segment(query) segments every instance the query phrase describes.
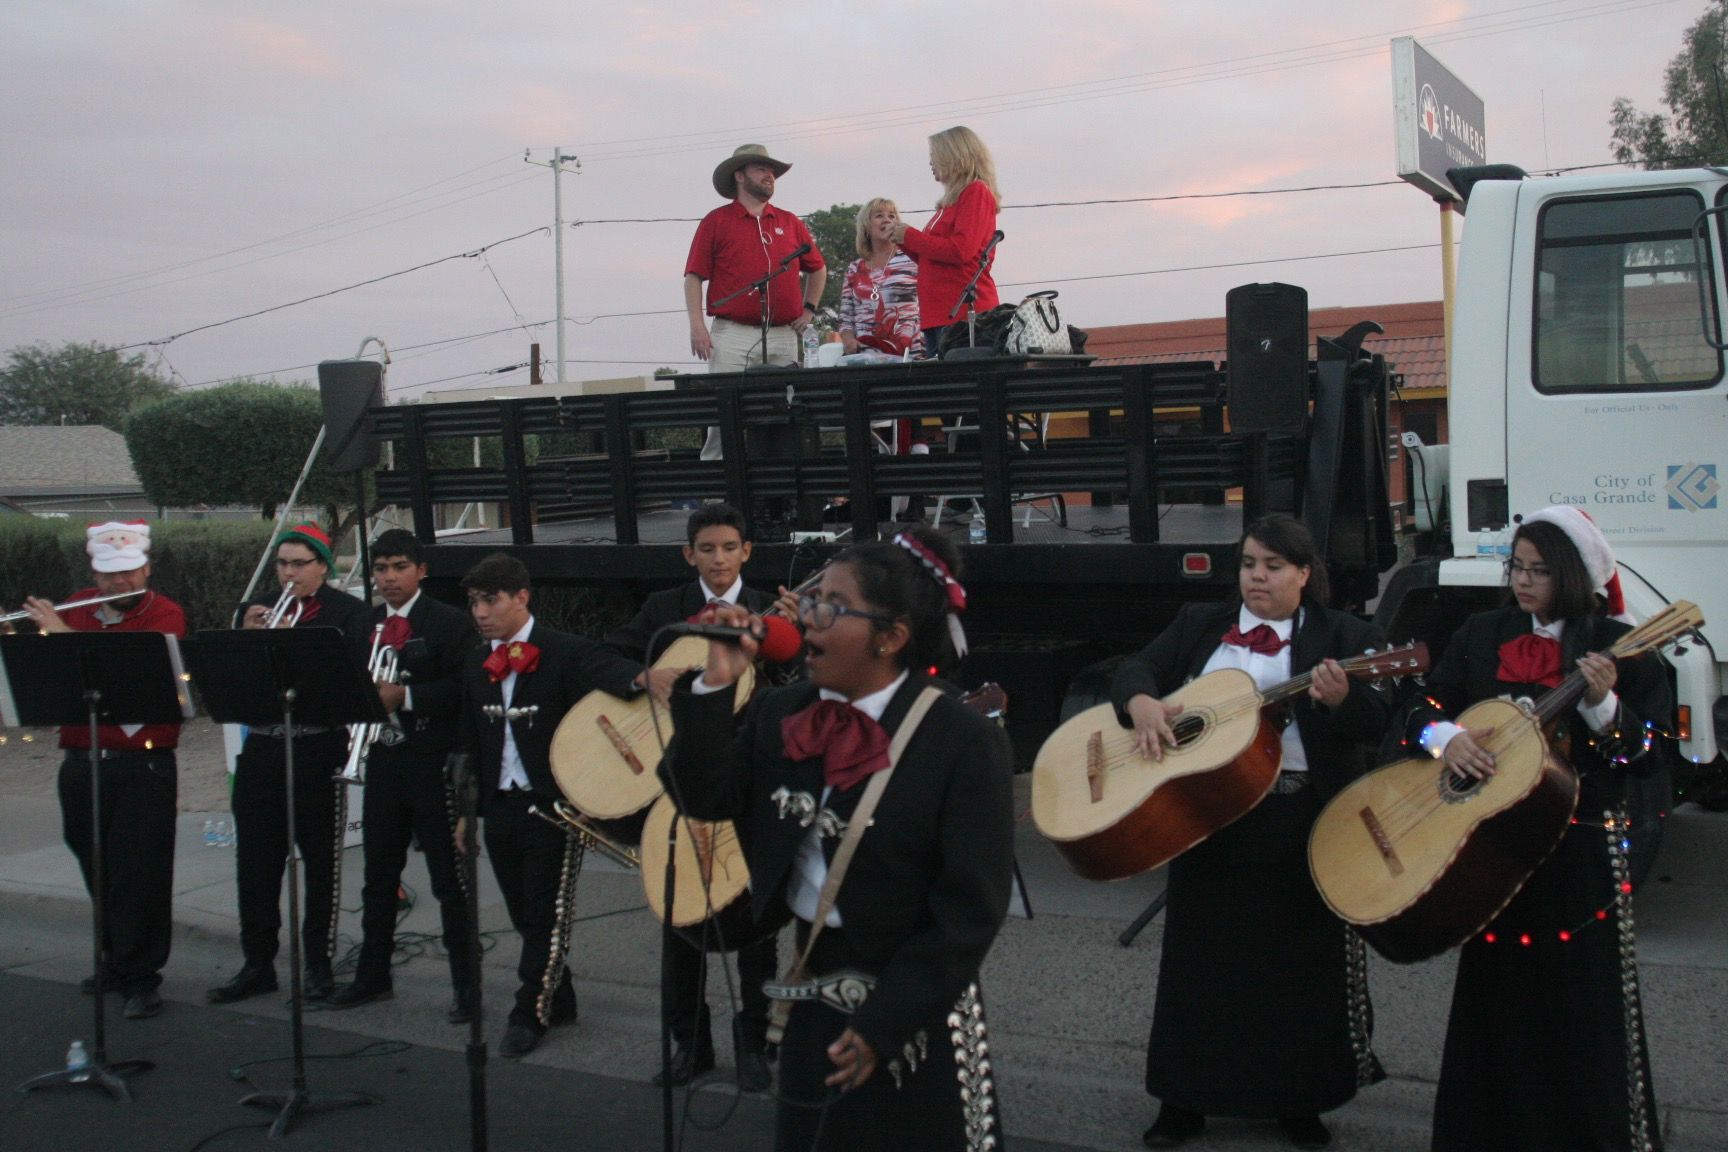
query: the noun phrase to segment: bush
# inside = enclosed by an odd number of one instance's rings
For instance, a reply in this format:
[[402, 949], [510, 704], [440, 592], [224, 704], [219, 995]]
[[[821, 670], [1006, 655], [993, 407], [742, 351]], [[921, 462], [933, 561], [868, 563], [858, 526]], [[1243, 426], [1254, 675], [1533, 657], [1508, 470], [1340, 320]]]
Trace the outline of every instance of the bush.
[[77, 588], [88, 586], [88, 581], [74, 584], [74, 570], [68, 567], [63, 539], [75, 536], [81, 550], [84, 533], [82, 525], [74, 526], [67, 522], [33, 517], [7, 517], [0, 520], [0, 611], [11, 611], [20, 607], [26, 594], [60, 601]]

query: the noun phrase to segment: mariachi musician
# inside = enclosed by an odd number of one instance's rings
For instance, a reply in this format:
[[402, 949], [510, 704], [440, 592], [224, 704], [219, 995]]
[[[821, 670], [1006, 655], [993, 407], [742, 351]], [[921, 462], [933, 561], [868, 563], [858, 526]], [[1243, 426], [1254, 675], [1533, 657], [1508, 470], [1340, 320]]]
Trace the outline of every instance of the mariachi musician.
[[[447, 1017], [454, 1024], [471, 1020], [478, 995], [471, 984], [467, 906], [458, 876], [450, 807], [444, 784], [444, 762], [457, 743], [462, 669], [466, 655], [480, 640], [468, 614], [421, 591], [426, 571], [419, 542], [414, 533], [395, 528], [380, 534], [371, 547], [373, 580], [383, 601], [368, 612], [363, 630], [369, 652], [373, 643], [394, 650], [397, 673], [392, 682], [378, 683], [379, 696], [389, 718], [364, 756], [364, 874], [361, 947], [353, 981], [337, 989], [328, 1002], [333, 1009], [351, 1008], [392, 995], [391, 969], [400, 883], [411, 840], [417, 839], [424, 853], [433, 897], [438, 901], [454, 993]], [[348, 763], [358, 763], [353, 748]]]
[[[206, 992], [210, 1003], [224, 1004], [275, 991], [278, 984], [273, 962], [279, 948], [281, 886], [289, 847], [287, 837], [284, 730], [279, 725], [250, 728], [237, 761], [231, 796], [236, 835], [236, 870], [243, 966], [229, 981]], [[298, 724], [294, 737], [296, 837], [304, 864], [303, 993], [307, 1000], [325, 1000], [334, 989], [331, 956], [335, 922], [337, 787], [333, 781], [344, 765], [346, 730]], [[336, 628], [355, 640], [366, 611], [360, 601], [325, 582], [334, 564], [330, 538], [315, 525], [303, 522], [278, 535], [273, 551], [280, 592], [260, 597], [242, 608], [242, 628], [294, 627]]]
[[[712, 604], [738, 605], [754, 615], [766, 612], [776, 604], [774, 596], [746, 587], [740, 574], [752, 551], [741, 512], [729, 505], [711, 502], [689, 516], [684, 559], [696, 571], [696, 581], [650, 595], [634, 618], [605, 637], [604, 644], [625, 657], [642, 658], [651, 639], [665, 626], [695, 619]], [[680, 936], [668, 933], [663, 967], [662, 1008], [672, 1033], [674, 1050], [669, 1074], [673, 1084], [685, 1084], [715, 1066], [710, 1014], [706, 999], [706, 953]], [[773, 935], [737, 949], [741, 1004], [732, 1026], [738, 1084], [745, 1091], [763, 1091], [772, 1083], [765, 1046], [768, 1004], [762, 985], [776, 976], [777, 950]], [[645, 667], [637, 682], [664, 704], [681, 669]], [[796, 615], [795, 601], [782, 605], [790, 618]], [[666, 637], [650, 656], [650, 663], [661, 655]], [[661, 1083], [667, 1072], [655, 1073], [655, 1083]]]
[[1369, 1045], [1366, 961], [1362, 944], [1327, 908], [1310, 878], [1306, 855], [1309, 831], [1325, 802], [1365, 767], [1364, 747], [1382, 738], [1391, 705], [1379, 688], [1348, 678], [1335, 661], [1384, 644], [1377, 630], [1351, 615], [1326, 608], [1327, 576], [1308, 529], [1289, 516], [1271, 515], [1250, 524], [1239, 546], [1239, 599], [1223, 605], [1187, 605], [1153, 644], [1121, 664], [1110, 695], [1142, 752], [1157, 760], [1175, 741], [1170, 725], [1181, 709], [1160, 699], [1195, 676], [1229, 667], [1246, 671], [1262, 691], [1312, 671], [1311, 691], [1292, 705], [1282, 736], [1280, 776], [1258, 807], [1171, 862], [1159, 979], [1147, 1057], [1146, 1088], [1163, 1106], [1142, 1140], [1151, 1148], [1176, 1147], [1202, 1132], [1207, 1115], [1275, 1119], [1297, 1148], [1323, 1148], [1331, 1136], [1318, 1114], [1339, 1107], [1382, 1073]]
[[617, 656], [594, 641], [540, 625], [530, 611], [531, 585], [526, 565], [508, 554], [494, 553], [480, 560], [462, 579], [472, 616], [486, 644], [469, 652], [463, 670], [459, 749], [476, 759], [485, 846], [510, 918], [522, 941], [517, 991], [499, 1051], [505, 1057], [522, 1057], [536, 1049], [550, 1026], [575, 1022], [579, 1010], [570, 971], [564, 963], [577, 858], [572, 837], [529, 809], [550, 812], [561, 797], [550, 764], [551, 743], [560, 720], [581, 697], [595, 688], [627, 699], [641, 665]]

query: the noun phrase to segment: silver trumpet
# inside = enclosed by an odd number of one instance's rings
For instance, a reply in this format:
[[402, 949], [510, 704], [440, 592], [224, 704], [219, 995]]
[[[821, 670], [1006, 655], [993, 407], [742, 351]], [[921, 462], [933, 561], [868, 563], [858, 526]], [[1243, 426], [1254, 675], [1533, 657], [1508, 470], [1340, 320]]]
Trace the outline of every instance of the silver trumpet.
[[[349, 725], [350, 747], [347, 762], [343, 770], [336, 778], [351, 784], [364, 784], [365, 769], [371, 745], [378, 739], [383, 727], [383, 722]], [[367, 668], [369, 679], [376, 683], [396, 684], [401, 682], [400, 654], [393, 646], [383, 643], [384, 624], [380, 623], [374, 628]]]
[[294, 591], [294, 584], [284, 585], [281, 595], [275, 606], [266, 616], [264, 627], [271, 630], [280, 627], [292, 628], [299, 622], [304, 610], [304, 605]]

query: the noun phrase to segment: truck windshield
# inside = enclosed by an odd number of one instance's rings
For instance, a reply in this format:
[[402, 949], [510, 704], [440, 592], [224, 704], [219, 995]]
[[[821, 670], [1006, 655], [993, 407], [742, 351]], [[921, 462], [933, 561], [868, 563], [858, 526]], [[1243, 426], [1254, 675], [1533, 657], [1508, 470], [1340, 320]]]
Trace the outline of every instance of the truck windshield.
[[1698, 276], [1691, 230], [1704, 205], [1696, 193], [1678, 192], [1557, 202], [1545, 208], [1540, 219], [1532, 368], [1539, 392], [1645, 392], [1708, 388], [1720, 378], [1722, 360], [1700, 332]]

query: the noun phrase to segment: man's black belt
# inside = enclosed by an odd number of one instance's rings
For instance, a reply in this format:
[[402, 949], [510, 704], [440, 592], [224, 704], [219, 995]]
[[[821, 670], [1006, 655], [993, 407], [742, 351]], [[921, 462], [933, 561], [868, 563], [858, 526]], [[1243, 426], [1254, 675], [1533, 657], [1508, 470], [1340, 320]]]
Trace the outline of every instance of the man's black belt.
[[[278, 724], [251, 728], [249, 732], [274, 739], [285, 739], [288, 731], [286, 726]], [[295, 725], [293, 730], [295, 738], [300, 738], [325, 734], [335, 730], [327, 726], [313, 725]]]

